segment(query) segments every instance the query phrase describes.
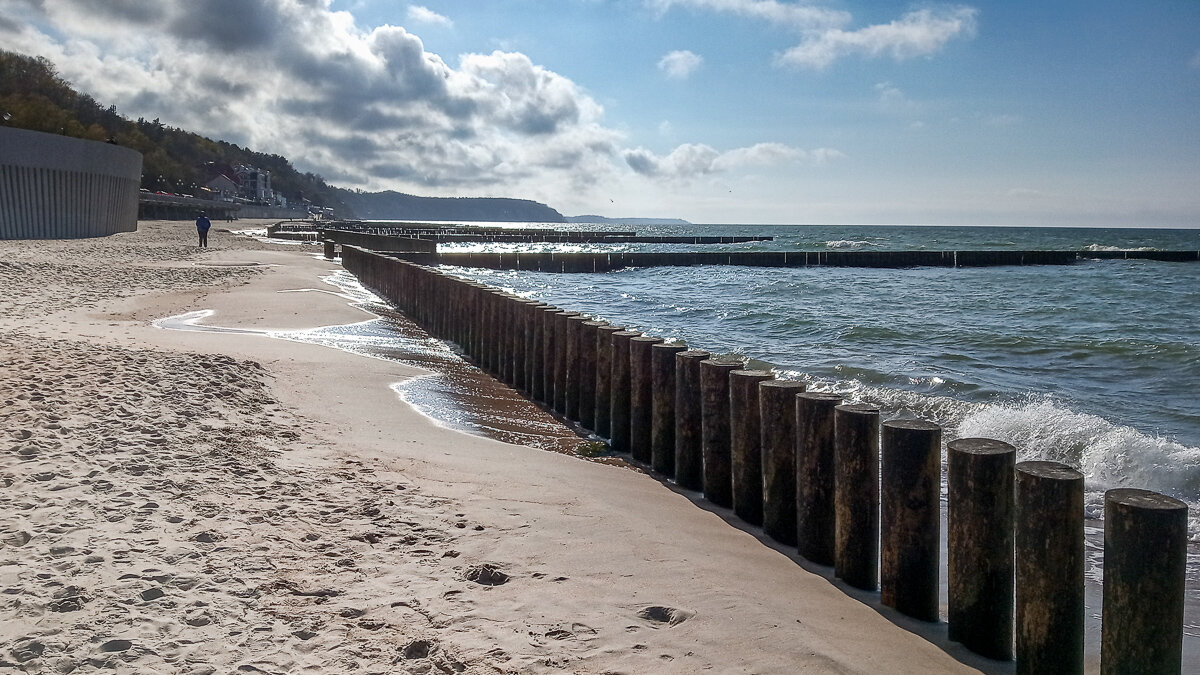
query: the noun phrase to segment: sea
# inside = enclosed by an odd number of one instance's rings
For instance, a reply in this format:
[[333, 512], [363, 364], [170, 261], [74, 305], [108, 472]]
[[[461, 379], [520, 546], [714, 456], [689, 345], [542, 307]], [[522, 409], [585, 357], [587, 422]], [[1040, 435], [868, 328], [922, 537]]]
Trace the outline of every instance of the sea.
[[[595, 274], [564, 274], [447, 268], [443, 271], [484, 282], [523, 296], [715, 353], [740, 355], [772, 367], [779, 377], [806, 380], [812, 388], [883, 406], [885, 417], [916, 417], [942, 424], [946, 438], [987, 436], [1015, 445], [1019, 460], [1055, 460], [1079, 469], [1086, 477], [1091, 515], [1099, 516], [1103, 489], [1133, 486], [1162, 492], [1189, 503], [1192, 541], [1200, 543], [1200, 263], [1100, 260], [1065, 266], [881, 269], [827, 267], [775, 268], [723, 266], [642, 268]], [[1136, 229], [862, 226], [663, 225], [608, 228], [648, 235], [696, 235], [771, 236], [774, 240], [715, 246], [643, 244], [447, 244], [441, 251], [508, 252], [518, 250], [577, 252], [916, 250], [1199, 250], [1200, 229]], [[573, 229], [604, 229], [595, 225], [573, 225]]]
[[[1103, 538], [1103, 492], [1116, 486], [1149, 489], [1180, 499], [1190, 507], [1184, 662], [1200, 662], [1200, 348], [1200, 264], [1138, 260], [1085, 260], [1069, 266], [879, 269], [826, 267], [778, 268], [723, 266], [634, 268], [602, 273], [559, 274], [442, 267], [443, 271], [715, 354], [738, 355], [783, 377], [806, 381], [810, 389], [837, 392], [849, 400], [879, 404], [884, 418], [920, 418], [941, 424], [944, 438], [983, 437], [1011, 442], [1019, 460], [1053, 460], [1072, 466], [1085, 475], [1088, 557], [1088, 653], [1097, 653]], [[884, 251], [895, 250], [1200, 250], [1200, 229], [694, 224], [628, 225], [513, 223], [470, 223], [497, 227], [632, 231], [649, 236], [769, 236], [773, 240], [721, 245], [503, 243], [441, 244], [440, 252]]]

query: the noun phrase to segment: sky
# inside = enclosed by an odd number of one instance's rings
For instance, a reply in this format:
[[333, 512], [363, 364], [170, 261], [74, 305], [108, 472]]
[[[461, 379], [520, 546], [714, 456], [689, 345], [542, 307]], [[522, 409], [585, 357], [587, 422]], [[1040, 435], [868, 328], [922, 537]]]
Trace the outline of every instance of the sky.
[[1200, 227], [1200, 0], [1017, 0], [911, 4], [871, 0], [419, 0], [419, 4], [393, 0], [0, 0], [0, 48], [50, 59], [67, 81], [128, 117], [143, 117], [276, 155], [341, 187], [440, 196], [514, 197], [538, 200], [568, 215], [681, 218], [698, 223], [898, 224]]

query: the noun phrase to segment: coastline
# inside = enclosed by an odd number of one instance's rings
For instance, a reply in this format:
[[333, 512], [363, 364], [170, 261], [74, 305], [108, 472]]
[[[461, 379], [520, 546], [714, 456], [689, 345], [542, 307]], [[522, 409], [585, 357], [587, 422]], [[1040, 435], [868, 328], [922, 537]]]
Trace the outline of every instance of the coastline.
[[426, 373], [413, 366], [260, 335], [157, 329], [151, 321], [205, 308], [215, 312], [202, 323], [234, 328], [292, 330], [360, 321], [370, 317], [334, 293], [285, 293], [323, 287], [320, 277], [338, 268], [304, 247], [269, 244], [215, 230], [207, 252], [191, 247], [191, 224], [143, 222], [138, 231], [97, 240], [0, 242], [2, 377], [6, 442], [0, 563], [0, 660], [28, 671], [110, 665], [138, 672], [228, 672], [245, 666], [268, 672], [594, 672], [937, 672], [1010, 671], [1012, 666], [975, 658], [935, 633], [927, 639], [908, 630], [914, 623], [869, 605], [750, 532], [730, 526], [730, 518], [643, 473], [445, 429], [403, 403], [390, 387]]

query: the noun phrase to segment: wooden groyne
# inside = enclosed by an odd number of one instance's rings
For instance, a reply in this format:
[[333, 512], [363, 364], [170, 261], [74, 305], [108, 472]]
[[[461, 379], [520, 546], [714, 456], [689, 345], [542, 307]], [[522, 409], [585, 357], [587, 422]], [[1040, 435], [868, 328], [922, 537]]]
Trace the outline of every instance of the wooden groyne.
[[[402, 228], [382, 228], [376, 227], [357, 229], [340, 227], [321, 227], [317, 231], [321, 239], [354, 245], [352, 235], [372, 236], [381, 239], [388, 238], [417, 239], [436, 243], [566, 243], [589, 244], [627, 244], [631, 243], [712, 245], [772, 241], [774, 237], [766, 236], [660, 236], [640, 235], [635, 232], [573, 231], [542, 229], [470, 228], [428, 228], [424, 227]], [[377, 247], [373, 250], [398, 250], [391, 247]]]
[[743, 252], [613, 253], [407, 253], [402, 256], [405, 260], [427, 266], [442, 265], [491, 269], [563, 273], [600, 273], [629, 268], [677, 266], [824, 267], [845, 267], [899, 269], [921, 267], [944, 267], [949, 268], [1038, 265], [1070, 265], [1092, 259], [1134, 259], [1173, 262], [1200, 262], [1200, 251], [989, 251], [909, 251]]
[[[268, 237], [284, 239], [332, 241], [339, 244], [359, 245], [376, 250], [425, 250], [401, 248], [381, 241], [386, 238], [415, 239], [436, 243], [565, 243], [588, 244], [672, 244], [713, 245], [773, 241], [772, 236], [664, 236], [642, 235], [632, 231], [574, 231], [539, 228], [499, 228], [410, 224], [387, 225], [376, 223], [367, 224], [350, 221], [322, 221], [322, 223], [277, 223], [267, 228]], [[359, 244], [353, 235], [376, 237], [377, 245]]]
[[[921, 621], [940, 622], [941, 430], [936, 424], [914, 419], [881, 420], [878, 409], [804, 391], [803, 385], [663, 341], [390, 256], [345, 245], [341, 258], [346, 269], [434, 336], [457, 343], [468, 357], [500, 380], [601, 437], [664, 480], [701, 488], [712, 503], [733, 507], [736, 515], [816, 564], [832, 565], [832, 573], [852, 587], [880, 591], [880, 602]], [[1016, 673], [1082, 673], [1084, 669], [1084, 538], [1083, 481], [1078, 471], [1056, 462], [1015, 462], [1015, 448], [990, 439], [958, 439], [948, 444], [949, 638], [990, 659], [1015, 660]], [[1181, 671], [1188, 506], [1175, 498], [1143, 490], [1117, 489], [1106, 492], [1101, 650], [1101, 673], [1177, 673]], [[700, 433], [680, 433], [680, 424], [695, 426], [698, 400]]]

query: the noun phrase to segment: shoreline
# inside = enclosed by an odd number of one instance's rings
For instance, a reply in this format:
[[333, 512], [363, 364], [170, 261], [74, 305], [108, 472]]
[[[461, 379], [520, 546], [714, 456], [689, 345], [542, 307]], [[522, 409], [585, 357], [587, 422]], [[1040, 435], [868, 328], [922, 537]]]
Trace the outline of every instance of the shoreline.
[[138, 672], [224, 673], [246, 666], [265, 671], [556, 672], [796, 672], [1010, 672], [1012, 666], [977, 658], [945, 640], [943, 626], [922, 637], [908, 630], [913, 622], [864, 603], [783, 552], [645, 474], [440, 428], [402, 402], [389, 386], [424, 374], [413, 366], [260, 336], [156, 329], [151, 320], [209, 308], [214, 326], [286, 330], [361, 321], [366, 315], [330, 294], [282, 292], [316, 288], [333, 266], [294, 247], [283, 248], [215, 230], [207, 252], [194, 249], [188, 223], [141, 223], [137, 232], [96, 240], [0, 243], [6, 301], [0, 305], [0, 339], [5, 345], [0, 394], [7, 428], [0, 559], [1, 660], [24, 671], [110, 666]]

